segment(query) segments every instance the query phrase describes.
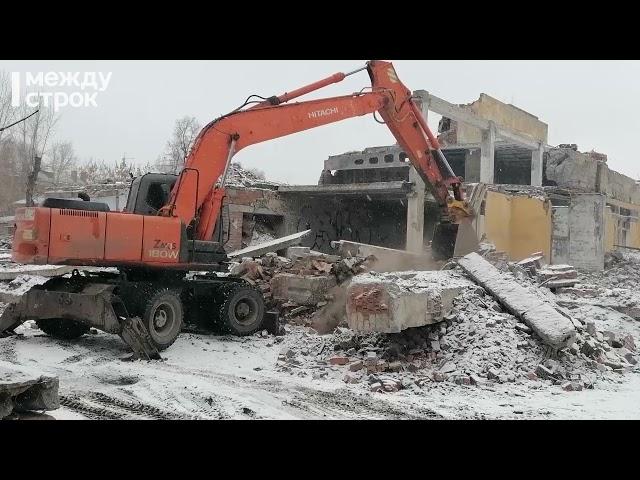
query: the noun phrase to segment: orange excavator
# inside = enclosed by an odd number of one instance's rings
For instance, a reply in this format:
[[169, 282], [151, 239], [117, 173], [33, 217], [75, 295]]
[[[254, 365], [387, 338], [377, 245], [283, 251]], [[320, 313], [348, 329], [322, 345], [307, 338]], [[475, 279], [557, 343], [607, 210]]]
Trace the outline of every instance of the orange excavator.
[[[48, 198], [40, 206], [17, 209], [12, 258], [17, 263], [113, 267], [115, 271], [73, 271], [70, 275], [53, 278], [27, 292], [20, 301], [7, 307], [0, 319], [0, 332], [11, 331], [25, 320], [33, 319], [44, 332], [54, 337], [70, 339], [84, 334], [92, 327], [120, 335], [140, 358], [159, 358], [158, 352], [170, 346], [180, 334], [184, 319], [199, 318], [218, 324], [223, 331], [239, 335], [251, 334], [263, 326], [266, 317], [263, 296], [247, 282], [219, 273], [226, 270], [228, 260], [219, 237], [214, 239], [214, 232], [221, 233], [220, 224], [225, 182], [233, 156], [247, 146], [358, 116], [377, 113], [395, 137], [435, 198], [442, 212], [431, 243], [434, 255], [445, 259], [452, 256], [459, 224], [469, 220], [473, 214], [465, 199], [460, 178], [454, 174], [407, 87], [400, 81], [392, 64], [384, 61], [370, 61], [363, 67], [348, 73], [339, 73], [288, 93], [267, 98], [252, 95], [238, 108], [206, 125], [198, 135], [179, 175], [149, 173], [133, 180], [124, 212], [112, 212], [106, 204], [91, 201]], [[293, 103], [289, 101], [344, 79], [365, 69], [371, 78], [371, 87], [349, 95]]]

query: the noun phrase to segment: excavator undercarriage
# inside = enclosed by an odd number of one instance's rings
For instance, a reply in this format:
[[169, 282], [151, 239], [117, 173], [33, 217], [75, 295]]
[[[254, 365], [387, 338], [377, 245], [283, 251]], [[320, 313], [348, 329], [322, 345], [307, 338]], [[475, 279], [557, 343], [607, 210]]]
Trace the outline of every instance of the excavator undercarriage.
[[263, 328], [277, 335], [277, 312], [266, 312], [262, 294], [242, 279], [218, 276], [214, 273], [202, 274], [189, 274], [185, 272], [131, 271], [118, 273], [79, 271], [75, 269], [71, 275], [56, 277], [28, 291], [19, 302], [8, 305], [0, 318], [0, 332], [11, 331], [27, 320], [35, 320], [40, 328], [52, 337], [70, 340], [89, 332], [91, 327], [120, 336], [132, 349], [135, 357], [143, 359], [161, 359], [159, 352], [169, 347], [176, 339], [185, 323], [224, 333], [247, 335]]

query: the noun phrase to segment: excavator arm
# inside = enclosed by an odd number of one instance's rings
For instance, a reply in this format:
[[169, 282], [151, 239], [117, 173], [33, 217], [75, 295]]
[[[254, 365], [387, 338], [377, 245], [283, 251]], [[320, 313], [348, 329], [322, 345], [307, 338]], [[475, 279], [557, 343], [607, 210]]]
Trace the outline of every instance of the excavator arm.
[[248, 146], [350, 118], [378, 112], [424, 181], [442, 210], [442, 220], [452, 223], [471, 215], [463, 196], [460, 179], [454, 175], [437, 142], [413, 100], [411, 91], [401, 83], [391, 62], [371, 61], [366, 66], [372, 85], [370, 90], [349, 95], [295, 103], [285, 103], [302, 95], [339, 81], [361, 69], [347, 74], [339, 73], [292, 92], [270, 98], [248, 108], [236, 110], [213, 121], [204, 127], [185, 161], [185, 167], [172, 191], [169, 202], [161, 211], [162, 215], [179, 217], [183, 223], [194, 228], [194, 238], [205, 241], [211, 238], [219, 215], [224, 195], [224, 183], [231, 160], [236, 153]]

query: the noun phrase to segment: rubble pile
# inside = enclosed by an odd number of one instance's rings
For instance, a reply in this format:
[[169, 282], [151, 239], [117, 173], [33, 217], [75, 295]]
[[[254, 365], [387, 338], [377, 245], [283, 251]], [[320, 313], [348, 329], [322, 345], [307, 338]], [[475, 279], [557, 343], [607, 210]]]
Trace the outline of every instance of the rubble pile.
[[[359, 385], [373, 391], [415, 390], [443, 382], [482, 387], [494, 384], [517, 384], [534, 389], [553, 386], [570, 392], [591, 388], [598, 382], [617, 382], [625, 372], [638, 371], [638, 353], [635, 339], [628, 331], [612, 328], [577, 311], [575, 315], [559, 306], [553, 293], [539, 284], [538, 272], [550, 270], [537, 265], [541, 258], [533, 256], [525, 262], [508, 264], [508, 271], [502, 273], [506, 281], [518, 283], [539, 298], [573, 325], [576, 331], [571, 341], [559, 348], [553, 348], [529, 326], [511, 313], [482, 287], [475, 284], [462, 288], [453, 301], [453, 309], [437, 323], [403, 330], [399, 333], [364, 332], [342, 327], [336, 328], [330, 336], [315, 335], [314, 331], [303, 336], [303, 341], [286, 347], [279, 357], [278, 368], [289, 373], [320, 378], [338, 374], [346, 383]], [[570, 271], [565, 266], [556, 271]]]
[[492, 243], [486, 242], [480, 242], [477, 253], [494, 266], [500, 270], [503, 271], [507, 270], [508, 265], [509, 261], [508, 253], [503, 251], [499, 251]]
[[640, 293], [638, 293], [638, 278], [637, 273], [640, 266], [640, 252], [629, 250], [622, 250], [613, 252], [605, 257], [605, 270], [600, 272], [592, 272], [580, 271], [579, 282], [572, 287], [560, 288], [556, 290], [558, 304], [564, 307], [575, 309], [585, 307], [604, 308], [615, 311], [636, 320], [640, 320]]
[[620, 288], [636, 288], [638, 283], [638, 267], [640, 263], [640, 252], [613, 252], [609, 254], [605, 260], [605, 270], [601, 272], [581, 272], [581, 285], [595, 287], [601, 290]]
[[341, 284], [353, 276], [367, 271], [368, 265], [373, 259], [369, 257], [354, 257], [348, 258], [311, 251], [308, 247], [290, 247], [287, 251], [288, 258], [279, 256], [275, 252], [270, 252], [258, 258], [244, 257], [240, 263], [231, 264], [230, 275], [242, 278], [258, 288], [264, 296], [267, 309], [277, 309], [290, 319], [303, 313], [307, 315], [326, 305], [333, 298], [330, 289]]
[[236, 162], [234, 162], [230, 165], [228, 174], [225, 183], [226, 186], [264, 188], [275, 187], [282, 184], [280, 183], [266, 180], [263, 175], [260, 174], [253, 170], [243, 168], [241, 164]]
[[305, 368], [312, 368], [314, 378], [321, 378], [333, 370], [340, 371], [346, 383], [364, 384], [372, 391], [393, 391], [404, 388], [416, 389], [434, 382], [453, 382], [458, 384], [483, 386], [495, 383], [510, 383], [529, 384], [533, 389], [545, 385], [557, 385], [566, 390], [580, 390], [592, 387], [598, 379], [611, 379], [634, 368], [638, 359], [635, 341], [630, 335], [617, 336], [611, 332], [600, 332], [593, 323], [580, 324], [575, 343], [568, 348], [557, 351], [546, 346], [529, 327], [508, 313], [480, 287], [468, 287], [455, 299], [453, 312], [438, 324], [408, 329], [396, 334], [360, 333], [339, 326], [329, 338], [313, 335], [306, 336], [307, 341], [287, 347], [279, 357], [279, 369], [303, 375]]
[[559, 288], [573, 287], [578, 281], [578, 272], [573, 266], [564, 264], [548, 265], [543, 264], [544, 255], [541, 251], [533, 254], [529, 257], [518, 262], [508, 264], [508, 267], [511, 272], [519, 271], [525, 273], [539, 285], [552, 290]]
[[5, 236], [0, 236], [0, 250], [11, 250], [12, 246], [12, 238], [9, 234]]

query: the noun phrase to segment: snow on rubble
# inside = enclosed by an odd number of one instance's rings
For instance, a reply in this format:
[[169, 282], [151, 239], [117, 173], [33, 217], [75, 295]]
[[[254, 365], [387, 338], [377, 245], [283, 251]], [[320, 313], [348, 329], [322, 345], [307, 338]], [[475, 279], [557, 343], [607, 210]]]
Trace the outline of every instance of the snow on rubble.
[[225, 186], [263, 188], [272, 188], [279, 185], [282, 185], [282, 183], [266, 180], [263, 173], [253, 169], [245, 169], [239, 162], [232, 162], [225, 182]]
[[[264, 293], [268, 308], [279, 310], [284, 325], [277, 337], [264, 331], [242, 338], [186, 329], [160, 362], [121, 362], [128, 349], [117, 336], [95, 331], [71, 343], [45, 337], [32, 321], [19, 327], [16, 335], [0, 339], [0, 360], [34, 366], [59, 376], [62, 409], [50, 413], [57, 418], [547, 418], [640, 418], [640, 409], [633, 400], [640, 392], [637, 346], [640, 325], [622, 300], [632, 298], [638, 282], [633, 274], [640, 264], [634, 257], [613, 257], [607, 271], [600, 273], [578, 272], [573, 286], [549, 289], [539, 272], [549, 268], [514, 264], [492, 248], [482, 254], [496, 266], [506, 282], [515, 282], [570, 320], [576, 331], [574, 343], [564, 348], [553, 349], [526, 323], [506, 309], [491, 293], [468, 278], [460, 268], [448, 264], [449, 270], [424, 272], [372, 272], [373, 259], [322, 254], [303, 247], [289, 247], [284, 257], [273, 252], [254, 258], [244, 258], [231, 265], [231, 275], [246, 279]], [[424, 325], [387, 333], [349, 328], [347, 293], [351, 285], [394, 284], [389, 290], [394, 301], [409, 302], [412, 295], [427, 294], [435, 301], [442, 289], [453, 285], [456, 294], [447, 302], [441, 302]], [[11, 282], [0, 282], [0, 292], [22, 293], [47, 279], [22, 274]], [[317, 317], [328, 309], [338, 318], [325, 335], [318, 330]], [[381, 295], [379, 305], [392, 305]]]

